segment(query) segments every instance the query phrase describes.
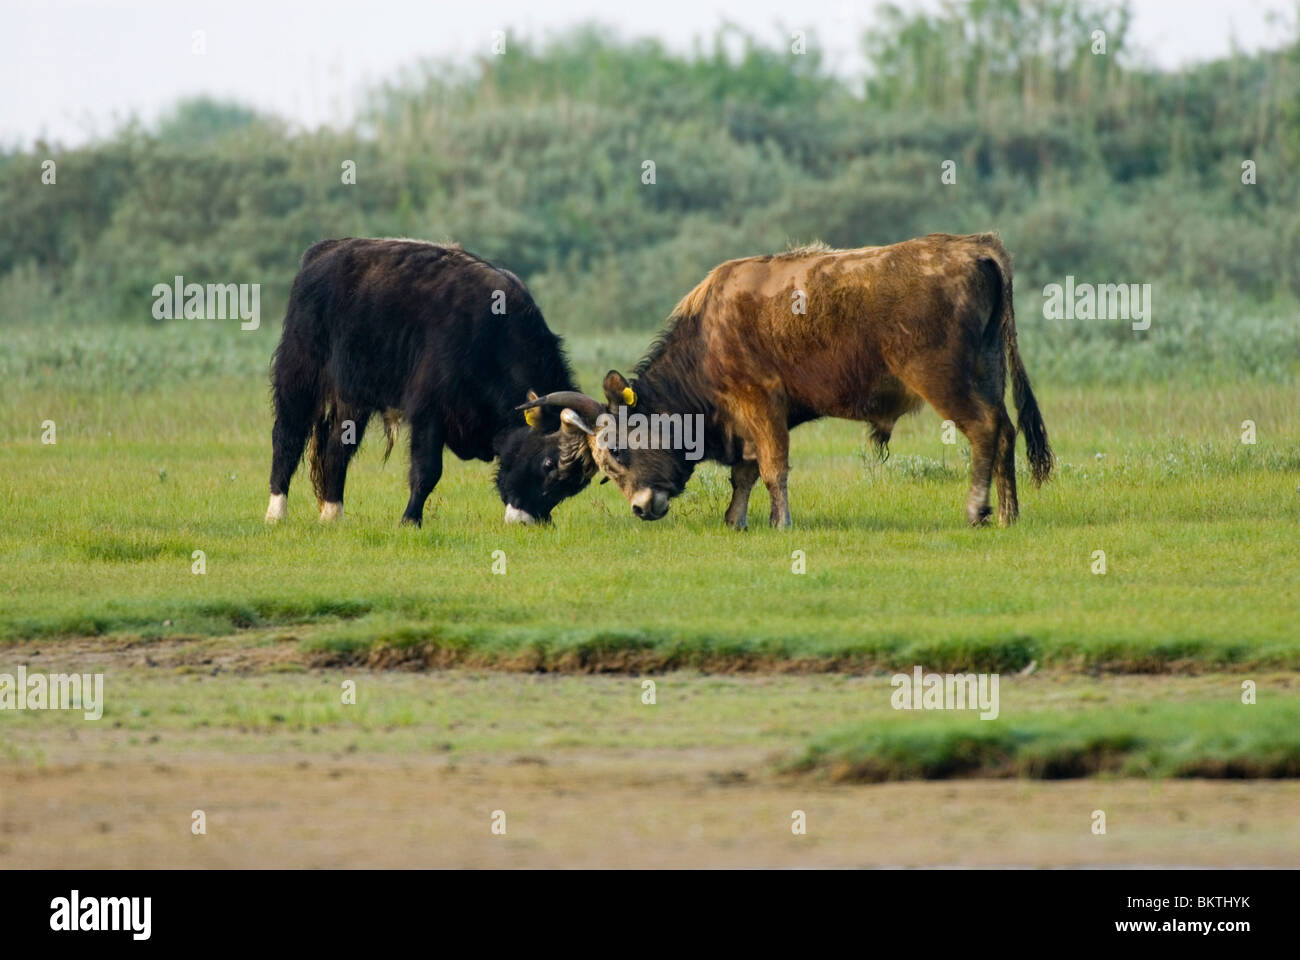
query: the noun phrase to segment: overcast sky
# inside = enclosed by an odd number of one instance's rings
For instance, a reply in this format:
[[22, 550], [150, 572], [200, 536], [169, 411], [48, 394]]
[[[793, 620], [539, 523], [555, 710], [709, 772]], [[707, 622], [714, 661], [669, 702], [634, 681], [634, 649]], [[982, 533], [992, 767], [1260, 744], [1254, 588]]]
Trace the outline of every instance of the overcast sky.
[[[310, 126], [348, 116], [358, 90], [419, 58], [432, 55], [468, 59], [488, 49], [494, 29], [541, 37], [587, 19], [602, 21], [627, 36], [656, 35], [675, 48], [688, 49], [694, 37], [709, 36], [722, 19], [734, 20], [765, 40], [775, 41], [787, 29], [802, 29], [818, 38], [830, 66], [849, 75], [862, 71], [857, 42], [876, 0], [579, 0], [339, 0], [187, 2], [183, 0], [0, 0], [0, 143], [28, 145], [41, 134], [71, 145], [109, 131], [131, 113], [150, 121], [181, 97], [203, 94], [236, 99]], [[1278, 43], [1295, 14], [1290, 0], [1133, 0], [1133, 36], [1157, 63], [1168, 66], [1224, 55], [1233, 42], [1247, 50]], [[206, 32], [206, 56], [191, 53], [193, 31]], [[901, 7], [937, 7], [937, 0], [896, 0]]]

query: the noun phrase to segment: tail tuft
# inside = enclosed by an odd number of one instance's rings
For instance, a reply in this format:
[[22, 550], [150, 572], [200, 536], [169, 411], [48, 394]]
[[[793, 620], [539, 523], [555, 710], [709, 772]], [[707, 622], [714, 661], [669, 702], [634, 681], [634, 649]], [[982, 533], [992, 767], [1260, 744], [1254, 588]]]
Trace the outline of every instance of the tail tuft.
[[1042, 417], [1023, 367], [1017, 355], [1016, 367], [1013, 371], [1013, 391], [1018, 413], [1019, 427], [1025, 438], [1027, 456], [1030, 464], [1032, 477], [1036, 485], [1040, 486], [1050, 478], [1054, 459]]
[[324, 484], [323, 459], [333, 425], [333, 410], [332, 406], [322, 411], [316, 420], [308, 439], [307, 454], [311, 481], [319, 505], [325, 503]]
[[385, 411], [382, 416], [384, 433], [386, 440], [386, 447], [382, 459], [385, 464], [393, 449], [397, 435], [398, 428], [401, 418], [401, 410], [390, 409]]

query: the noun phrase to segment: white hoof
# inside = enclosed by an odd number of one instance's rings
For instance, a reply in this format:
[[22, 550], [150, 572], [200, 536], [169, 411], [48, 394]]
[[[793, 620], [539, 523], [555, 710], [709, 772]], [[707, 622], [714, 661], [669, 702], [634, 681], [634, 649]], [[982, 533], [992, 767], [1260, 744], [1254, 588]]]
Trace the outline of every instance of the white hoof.
[[324, 502], [321, 507], [320, 522], [330, 522], [343, 517], [343, 507], [342, 503]]
[[265, 518], [265, 522], [271, 524], [276, 523], [285, 516], [286, 511], [287, 495], [271, 495]]
[[505, 511], [504, 521], [508, 524], [512, 523], [533, 524], [536, 522], [535, 518], [527, 512], [513, 506], [507, 505]]

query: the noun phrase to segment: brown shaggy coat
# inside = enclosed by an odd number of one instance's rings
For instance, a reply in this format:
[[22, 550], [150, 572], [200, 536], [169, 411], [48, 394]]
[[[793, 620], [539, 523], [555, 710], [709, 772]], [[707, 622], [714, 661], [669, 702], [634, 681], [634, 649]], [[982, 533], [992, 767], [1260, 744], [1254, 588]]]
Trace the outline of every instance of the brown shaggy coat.
[[[1010, 257], [995, 233], [962, 236], [935, 234], [887, 246], [840, 250], [818, 246], [722, 263], [678, 303], [664, 332], [629, 383], [613, 370], [604, 383], [610, 413], [632, 395], [638, 413], [702, 413], [707, 420], [705, 456], [732, 466], [733, 497], [725, 519], [736, 528], [745, 526], [749, 492], [760, 475], [771, 494], [771, 524], [789, 526], [787, 483], [790, 427], [824, 416], [869, 422], [877, 444], [886, 445], [897, 419], [927, 403], [964, 433], [971, 443], [973, 476], [966, 514], [973, 525], [988, 518], [992, 479], [999, 485], [999, 523], [1010, 524], [1018, 515], [1014, 462], [1016, 431], [1003, 400], [1009, 371], [1034, 481], [1046, 480], [1052, 461], [1046, 431], [1017, 348]], [[587, 436], [590, 454], [644, 519], [658, 519], [667, 509], [668, 499], [680, 493], [693, 467], [678, 450], [609, 450]]]

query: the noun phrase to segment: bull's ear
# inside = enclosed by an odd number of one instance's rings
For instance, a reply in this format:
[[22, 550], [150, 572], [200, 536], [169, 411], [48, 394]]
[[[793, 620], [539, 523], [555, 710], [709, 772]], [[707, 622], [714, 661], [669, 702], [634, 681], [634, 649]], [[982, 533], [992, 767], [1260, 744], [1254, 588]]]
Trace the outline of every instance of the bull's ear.
[[607, 400], [611, 407], [626, 406], [631, 407], [636, 405], [636, 394], [622, 375], [617, 371], [612, 370], [607, 373], [603, 385]]
[[[524, 411], [524, 417], [527, 424], [534, 429], [538, 430], [542, 429], [543, 418], [541, 409], [535, 407]], [[529, 402], [539, 399], [538, 395], [535, 391], [530, 389], [527, 396]]]

